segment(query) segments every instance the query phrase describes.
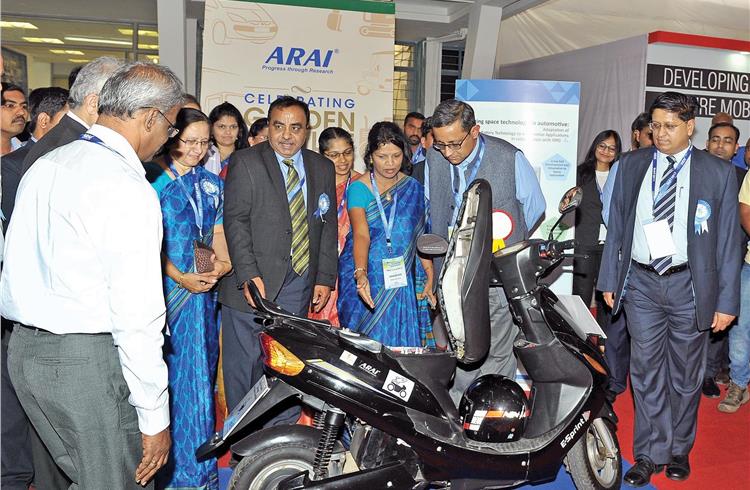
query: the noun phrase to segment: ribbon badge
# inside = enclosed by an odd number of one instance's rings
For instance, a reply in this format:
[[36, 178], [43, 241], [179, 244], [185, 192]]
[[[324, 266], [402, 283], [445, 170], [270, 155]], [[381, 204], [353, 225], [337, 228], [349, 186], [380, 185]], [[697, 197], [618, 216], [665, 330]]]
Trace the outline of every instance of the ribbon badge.
[[213, 199], [215, 208], [218, 208], [219, 204], [219, 191], [220, 193], [219, 186], [207, 179], [203, 179], [201, 182], [201, 187], [203, 191]]
[[318, 208], [314, 215], [319, 218], [320, 218], [322, 222], [326, 222], [322, 215], [326, 214], [330, 207], [330, 198], [326, 193], [322, 193], [318, 199]]
[[708, 220], [711, 215], [711, 207], [706, 201], [702, 200], [698, 200], [695, 216], [694, 227], [695, 233], [698, 235], [708, 232]]

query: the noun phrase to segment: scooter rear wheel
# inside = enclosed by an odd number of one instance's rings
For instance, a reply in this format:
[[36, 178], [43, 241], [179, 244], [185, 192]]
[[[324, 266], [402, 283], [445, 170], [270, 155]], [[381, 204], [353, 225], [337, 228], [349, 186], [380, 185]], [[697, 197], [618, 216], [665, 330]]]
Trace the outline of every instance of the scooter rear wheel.
[[585, 435], [571, 448], [565, 460], [567, 468], [578, 490], [611, 490], [620, 488], [622, 480], [622, 457], [619, 446], [614, 425], [606, 419], [597, 419], [589, 427]]
[[[283, 480], [292, 475], [305, 471], [312, 478], [319, 431], [310, 428], [310, 433], [307, 437], [303, 437], [255, 450], [243, 458], [235, 468], [229, 484], [229, 490], [275, 490]], [[267, 434], [271, 438], [270, 434], [284, 432], [284, 426], [278, 426], [261, 430], [250, 437], [262, 438]], [[328, 469], [330, 473], [337, 466], [332, 462]], [[327, 476], [337, 476], [337, 474], [330, 474]]]

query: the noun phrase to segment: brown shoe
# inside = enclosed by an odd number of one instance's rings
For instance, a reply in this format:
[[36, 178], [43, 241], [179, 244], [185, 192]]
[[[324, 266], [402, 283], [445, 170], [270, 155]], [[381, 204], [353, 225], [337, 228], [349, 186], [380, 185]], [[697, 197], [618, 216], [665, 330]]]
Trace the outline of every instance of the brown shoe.
[[730, 382], [726, 397], [718, 404], [718, 410], [725, 413], [735, 413], [740, 407], [740, 406], [750, 401], [750, 393], [747, 388], [741, 388], [733, 382]]

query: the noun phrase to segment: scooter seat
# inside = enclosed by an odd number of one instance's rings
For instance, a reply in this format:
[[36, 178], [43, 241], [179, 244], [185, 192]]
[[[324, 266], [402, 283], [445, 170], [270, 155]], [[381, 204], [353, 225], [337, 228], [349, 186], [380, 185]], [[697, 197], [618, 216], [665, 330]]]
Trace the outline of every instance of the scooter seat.
[[457, 408], [450, 397], [447, 387], [451, 380], [456, 368], [456, 355], [452, 352], [437, 351], [415, 354], [405, 354], [390, 350], [389, 355], [396, 360], [401, 368], [424, 384], [435, 397], [443, 410], [451, 419], [458, 420], [458, 413]]

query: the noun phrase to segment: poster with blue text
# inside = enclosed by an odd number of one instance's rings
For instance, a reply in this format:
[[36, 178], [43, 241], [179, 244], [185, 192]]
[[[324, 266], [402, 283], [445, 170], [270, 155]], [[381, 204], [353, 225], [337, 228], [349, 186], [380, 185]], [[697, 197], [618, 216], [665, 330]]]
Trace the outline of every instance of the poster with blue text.
[[[534, 232], [535, 237], [547, 237], [551, 228], [559, 216], [558, 209], [559, 200], [567, 189], [576, 185], [578, 122], [580, 94], [580, 82], [521, 80], [457, 80], [456, 85], [456, 98], [470, 104], [474, 110], [477, 121], [483, 133], [504, 139], [519, 148], [530, 162], [540, 183], [547, 205], [545, 216]], [[559, 293], [570, 294], [572, 283], [572, 273], [563, 273], [554, 281], [553, 290]], [[555, 235], [560, 240], [573, 238], [572, 219], [566, 219]]]

